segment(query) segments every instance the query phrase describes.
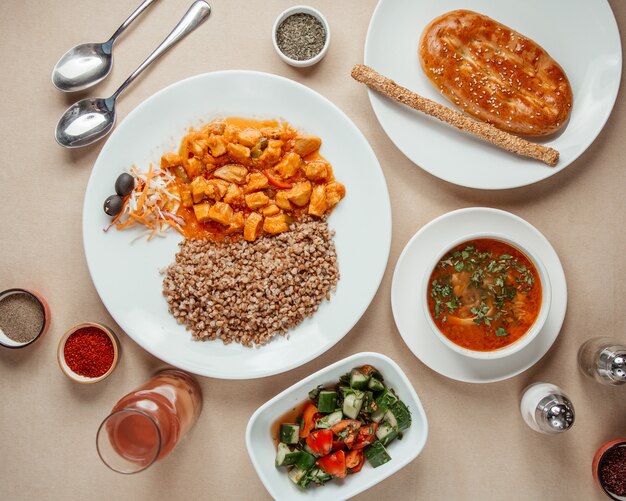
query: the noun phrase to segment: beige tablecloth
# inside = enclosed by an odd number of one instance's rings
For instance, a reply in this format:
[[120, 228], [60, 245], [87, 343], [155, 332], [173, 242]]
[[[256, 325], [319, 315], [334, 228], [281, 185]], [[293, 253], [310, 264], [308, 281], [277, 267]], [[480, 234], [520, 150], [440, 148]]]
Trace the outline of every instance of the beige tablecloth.
[[[89, 277], [82, 248], [81, 211], [87, 178], [103, 143], [75, 151], [62, 150], [53, 140], [53, 128], [62, 111], [77, 97], [59, 94], [51, 85], [50, 72], [58, 57], [75, 43], [106, 39], [139, 1], [2, 0], [0, 4], [1, 122], [2, 165], [0, 169], [0, 290], [15, 286], [36, 288], [50, 301], [52, 328], [42, 341], [22, 351], [0, 350], [0, 456], [0, 499], [268, 499], [244, 448], [244, 428], [253, 411], [277, 392], [330, 363], [354, 353], [375, 348], [395, 359], [408, 374], [423, 402], [431, 424], [428, 442], [419, 458], [392, 477], [363, 494], [362, 499], [425, 499], [522, 500], [547, 498], [580, 500], [603, 499], [591, 478], [591, 460], [596, 448], [606, 440], [626, 435], [626, 400], [622, 389], [605, 388], [583, 379], [576, 369], [576, 350], [588, 336], [604, 334], [626, 339], [626, 269], [624, 221], [626, 176], [626, 98], [622, 79], [621, 94], [606, 127], [590, 148], [570, 167], [546, 181], [530, 187], [504, 192], [477, 191], [453, 186], [420, 170], [396, 149], [374, 118], [365, 89], [349, 79], [351, 65], [362, 61], [365, 35], [376, 0], [309, 1], [325, 13], [333, 29], [332, 46], [324, 61], [314, 69], [296, 70], [282, 63], [273, 51], [269, 36], [275, 16], [294, 1], [210, 0], [214, 10], [208, 22], [163, 58], [129, 89], [119, 104], [119, 120], [150, 95], [173, 82], [206, 71], [246, 68], [276, 73], [308, 85], [340, 106], [365, 134], [379, 158], [389, 186], [394, 222], [390, 260], [378, 294], [358, 324], [334, 349], [302, 367], [281, 375], [252, 381], [201, 380], [206, 409], [190, 435], [165, 461], [136, 476], [122, 476], [109, 471], [98, 459], [94, 438], [100, 421], [115, 402], [162, 365], [118, 329], [125, 353], [117, 370], [106, 382], [93, 386], [74, 385], [61, 374], [55, 358], [57, 342], [64, 331], [78, 321], [93, 320], [116, 326], [100, 301]], [[499, 384], [475, 385], [454, 382], [428, 369], [409, 351], [396, 330], [389, 303], [392, 271], [405, 242], [427, 221], [456, 208], [486, 205], [512, 211], [538, 227], [552, 243], [563, 262], [569, 286], [569, 308], [559, 339], [543, 360], [524, 374]], [[134, 24], [115, 46], [115, 66], [109, 79], [88, 94], [108, 96], [165, 35], [190, 4], [189, 0], [162, 0]], [[563, 386], [576, 404], [577, 418], [574, 428], [563, 436], [544, 437], [524, 426], [518, 411], [519, 392], [529, 383], [542, 380]], [[610, 0], [622, 32], [626, 32], [626, 2]]]

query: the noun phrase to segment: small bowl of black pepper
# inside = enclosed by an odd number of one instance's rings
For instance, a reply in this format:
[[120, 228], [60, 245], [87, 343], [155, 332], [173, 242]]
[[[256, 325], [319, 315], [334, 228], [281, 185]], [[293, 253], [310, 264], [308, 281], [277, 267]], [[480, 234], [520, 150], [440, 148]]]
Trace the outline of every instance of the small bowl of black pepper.
[[274, 48], [281, 59], [288, 64], [297, 67], [307, 67], [316, 64], [326, 55], [330, 42], [330, 29], [326, 18], [317, 10], [311, 7], [299, 5], [287, 9], [278, 16], [273, 27], [272, 37]]
[[15, 288], [0, 292], [0, 346], [13, 349], [23, 348], [32, 344], [45, 334], [48, 328], [50, 320], [50, 312], [46, 301], [35, 291], [24, 289]]

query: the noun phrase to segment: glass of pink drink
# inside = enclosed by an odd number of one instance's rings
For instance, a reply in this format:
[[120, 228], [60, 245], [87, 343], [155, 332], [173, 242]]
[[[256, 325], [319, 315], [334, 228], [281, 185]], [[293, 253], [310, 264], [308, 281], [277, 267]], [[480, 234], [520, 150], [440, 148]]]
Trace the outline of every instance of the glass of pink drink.
[[166, 369], [157, 373], [148, 381], [121, 399], [115, 406], [99, 427], [96, 440], [98, 452], [103, 462], [114, 471], [126, 474], [136, 473], [144, 470], [156, 461], [164, 458], [170, 453], [182, 437], [188, 432], [198, 419], [202, 408], [202, 394], [199, 384], [191, 375], [177, 369]]

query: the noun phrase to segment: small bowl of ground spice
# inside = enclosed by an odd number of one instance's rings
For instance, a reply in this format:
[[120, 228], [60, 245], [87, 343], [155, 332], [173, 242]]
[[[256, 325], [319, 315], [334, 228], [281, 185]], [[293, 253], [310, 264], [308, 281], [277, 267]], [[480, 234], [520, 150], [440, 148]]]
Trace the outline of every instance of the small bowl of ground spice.
[[50, 312], [46, 301], [36, 292], [24, 289], [14, 288], [0, 292], [0, 345], [7, 348], [17, 349], [31, 345], [47, 331], [50, 320]]
[[325, 17], [317, 10], [311, 7], [299, 5], [287, 9], [278, 16], [273, 27], [272, 37], [274, 48], [281, 59], [288, 64], [297, 67], [305, 67], [313, 65], [320, 61], [325, 56], [330, 43], [330, 27]]
[[617, 439], [609, 442], [600, 447], [595, 456], [593, 462], [593, 474], [596, 481], [605, 494], [611, 499], [620, 501], [626, 501], [626, 439]]
[[65, 333], [59, 342], [57, 354], [59, 364], [65, 375], [74, 381], [85, 384], [91, 384], [101, 381], [110, 375], [116, 367], [120, 354], [119, 341], [113, 331], [104, 325], [90, 322], [85, 322], [75, 326]]

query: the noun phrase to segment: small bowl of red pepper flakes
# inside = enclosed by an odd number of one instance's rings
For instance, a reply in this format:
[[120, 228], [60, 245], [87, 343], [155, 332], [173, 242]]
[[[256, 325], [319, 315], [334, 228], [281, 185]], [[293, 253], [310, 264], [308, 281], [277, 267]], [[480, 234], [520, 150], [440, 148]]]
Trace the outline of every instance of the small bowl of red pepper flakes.
[[603, 491], [610, 499], [617, 500], [626, 500], [626, 439], [623, 438], [610, 441], [599, 448], [595, 455], [592, 465], [593, 474], [597, 483]]
[[75, 382], [86, 384], [91, 384], [101, 381], [110, 375], [116, 367], [120, 354], [119, 340], [112, 330], [101, 324], [89, 322], [85, 322], [76, 325], [66, 332], [61, 339], [58, 346], [57, 356], [60, 367], [64, 374]]

